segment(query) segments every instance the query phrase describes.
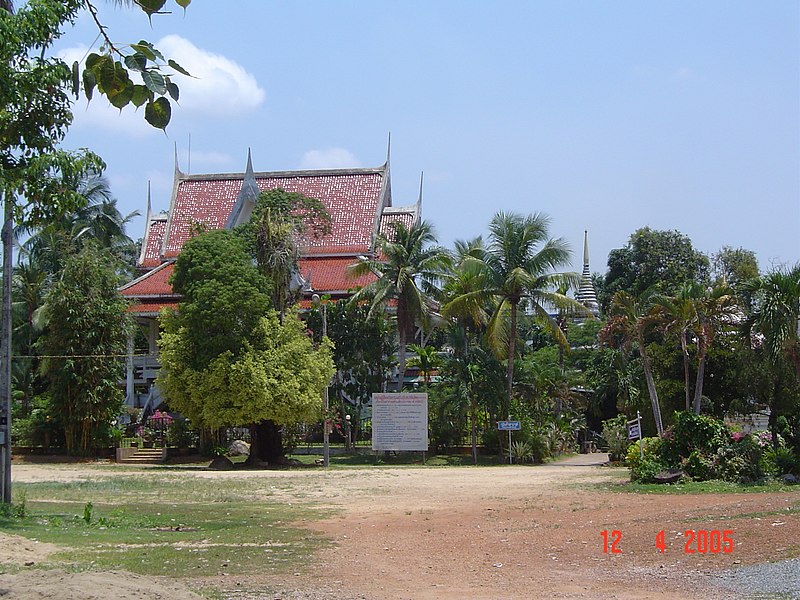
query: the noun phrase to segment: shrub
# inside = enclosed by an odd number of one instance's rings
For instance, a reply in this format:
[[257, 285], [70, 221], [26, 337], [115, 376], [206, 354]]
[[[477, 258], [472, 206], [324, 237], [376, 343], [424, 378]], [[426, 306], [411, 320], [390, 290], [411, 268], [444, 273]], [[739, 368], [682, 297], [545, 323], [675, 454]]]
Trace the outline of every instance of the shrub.
[[779, 447], [776, 451], [771, 449], [764, 453], [764, 460], [761, 462], [766, 462], [774, 466], [774, 472], [771, 474], [779, 476], [786, 474], [800, 475], [800, 459], [795, 451], [790, 448]]
[[756, 481], [766, 475], [762, 469], [762, 455], [763, 451], [757, 440], [752, 436], [747, 436], [738, 441], [734, 441], [718, 450], [714, 458], [713, 472], [715, 476], [726, 481], [745, 483]]
[[623, 459], [629, 444], [628, 437], [627, 422], [627, 418], [623, 413], [615, 418], [603, 421], [602, 435], [608, 444], [610, 457], [611, 461], [618, 461]]
[[543, 461], [551, 456], [550, 441], [546, 433], [536, 430], [531, 432], [528, 442], [530, 446], [532, 460], [536, 463], [542, 463]]
[[714, 478], [714, 466], [712, 458], [697, 450], [693, 450], [687, 458], [682, 461], [680, 468], [690, 477], [695, 480], [704, 481]]
[[693, 452], [697, 451], [702, 455], [710, 457], [715, 455], [718, 450], [728, 444], [731, 437], [727, 428], [723, 422], [708, 416], [695, 414], [691, 412], [676, 412], [674, 424], [665, 434], [665, 443], [661, 455], [663, 460], [672, 467], [680, 467], [684, 460], [688, 459]]
[[530, 443], [524, 440], [513, 441], [510, 447], [509, 452], [510, 458], [517, 463], [523, 463], [532, 458], [532, 449]]
[[631, 469], [631, 481], [643, 483], [653, 483], [655, 475], [668, 468], [662, 461], [660, 457], [661, 448], [663, 444], [663, 440], [658, 437], [650, 437], [641, 439], [642, 452], [640, 452], [640, 443], [638, 440], [629, 445], [626, 455], [625, 462]]

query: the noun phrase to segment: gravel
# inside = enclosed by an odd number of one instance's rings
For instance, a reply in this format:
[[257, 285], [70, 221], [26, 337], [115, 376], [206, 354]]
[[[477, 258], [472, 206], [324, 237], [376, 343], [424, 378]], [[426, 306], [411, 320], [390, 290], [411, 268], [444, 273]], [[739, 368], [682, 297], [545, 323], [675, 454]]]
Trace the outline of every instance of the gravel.
[[741, 567], [724, 571], [715, 577], [713, 583], [718, 586], [736, 592], [736, 597], [757, 600], [786, 600], [791, 599], [800, 600], [800, 557], [789, 560]]

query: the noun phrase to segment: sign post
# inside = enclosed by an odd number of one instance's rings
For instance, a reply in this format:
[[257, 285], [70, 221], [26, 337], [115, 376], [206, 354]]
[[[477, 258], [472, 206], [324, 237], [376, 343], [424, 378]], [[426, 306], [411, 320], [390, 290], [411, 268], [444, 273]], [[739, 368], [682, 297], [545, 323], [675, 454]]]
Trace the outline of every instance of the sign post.
[[521, 422], [508, 420], [509, 421], [498, 421], [497, 423], [499, 431], [508, 431], [509, 464], [512, 464], [511, 444], [512, 442], [512, 431], [521, 430]]
[[640, 457], [643, 458], [643, 450], [641, 430], [641, 416], [639, 411], [637, 409], [637, 418], [634, 420], [628, 421], [627, 425], [628, 429], [628, 439], [630, 440], [638, 438], [639, 442], [640, 453]]

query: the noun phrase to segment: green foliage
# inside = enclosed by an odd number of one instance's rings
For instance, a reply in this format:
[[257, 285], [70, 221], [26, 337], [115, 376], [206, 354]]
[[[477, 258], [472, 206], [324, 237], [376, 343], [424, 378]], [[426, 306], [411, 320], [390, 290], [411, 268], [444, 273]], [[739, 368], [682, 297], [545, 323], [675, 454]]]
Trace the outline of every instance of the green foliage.
[[320, 415], [321, 393], [334, 371], [330, 343], [326, 341], [315, 348], [306, 333], [304, 325], [295, 314], [288, 314], [281, 323], [275, 313], [269, 313], [257, 322], [238, 354], [226, 350], [211, 360], [205, 368], [198, 369], [190, 367], [192, 349], [187, 339], [186, 328], [179, 327], [180, 317], [169, 320], [160, 341], [162, 368], [158, 380], [174, 408], [186, 415], [197, 425], [212, 427], [247, 425], [269, 420], [281, 424], [289, 424], [317, 419]]
[[708, 282], [709, 260], [701, 251], [695, 250], [690, 239], [677, 231], [660, 231], [644, 227], [634, 232], [630, 237], [625, 247], [610, 251], [608, 259], [608, 270], [602, 287], [599, 291], [599, 299], [603, 308], [607, 309], [614, 294], [619, 291], [624, 291], [637, 297], [647, 290], [653, 288], [664, 294], [673, 294], [683, 282], [696, 282], [704, 284]]
[[711, 458], [719, 449], [728, 444], [730, 438], [730, 434], [726, 426], [720, 421], [708, 416], [695, 414], [691, 412], [684, 411], [675, 414], [674, 423], [670, 430], [665, 433], [665, 440], [662, 450], [663, 457], [671, 465], [678, 465], [684, 459], [688, 459], [694, 451]]
[[199, 371], [208, 367], [212, 361], [225, 353], [237, 358], [246, 347], [249, 338], [261, 318], [270, 308], [269, 283], [252, 263], [242, 239], [228, 230], [217, 230], [198, 235], [186, 242], [176, 262], [172, 280], [173, 290], [183, 297], [178, 315], [167, 315], [164, 321], [166, 329], [171, 332], [180, 332], [182, 341], [186, 346], [182, 359], [186, 361], [186, 367]]
[[715, 478], [733, 482], [750, 483], [757, 481], [769, 473], [763, 470], [764, 464], [762, 460], [763, 449], [756, 441], [752, 435], [748, 435], [737, 441], [733, 441], [718, 449], [714, 457], [713, 465], [707, 473], [690, 474], [696, 479], [703, 480]]
[[[328, 338], [334, 343], [333, 357], [336, 369], [336, 374], [330, 385], [331, 394], [353, 407], [353, 426], [358, 427], [362, 407], [369, 403], [372, 393], [382, 389], [392, 363], [390, 358], [394, 350], [391, 326], [382, 312], [369, 315], [369, 307], [343, 301], [331, 302], [324, 299]], [[306, 316], [307, 327], [313, 332], [315, 342], [322, 342], [322, 306], [314, 306]]]
[[109, 424], [119, 414], [123, 400], [123, 393], [118, 384], [124, 373], [123, 357], [126, 351], [127, 334], [131, 325], [126, 309], [126, 302], [117, 292], [119, 280], [108, 257], [89, 247], [67, 259], [60, 280], [54, 284], [47, 297], [49, 325], [42, 342], [43, 353], [48, 357], [42, 361], [42, 371], [49, 383], [54, 415], [64, 428], [66, 448], [69, 453], [86, 454], [91, 448], [108, 444]]
[[625, 455], [629, 445], [628, 439], [627, 418], [626, 414], [621, 414], [616, 417], [603, 422], [602, 436], [608, 444], [610, 457], [612, 461], [617, 461], [622, 460]]
[[642, 483], [654, 483], [656, 475], [666, 470], [668, 467], [661, 457], [664, 442], [663, 438], [657, 437], [648, 437], [641, 440], [642, 451], [640, 451], [640, 441], [637, 440], [629, 446], [626, 454], [625, 463], [631, 470], [631, 481]]
[[52, 397], [48, 394], [42, 394], [33, 398], [30, 405], [30, 410], [28, 414], [22, 414], [21, 406], [14, 415], [12, 421], [12, 437], [14, 444], [19, 446], [46, 447], [63, 445], [63, 429], [55, 417], [55, 411], [53, 406]]
[[507, 454], [509, 455], [513, 462], [520, 463], [524, 463], [530, 460], [533, 460], [533, 449], [531, 443], [525, 440], [518, 440], [512, 442]]

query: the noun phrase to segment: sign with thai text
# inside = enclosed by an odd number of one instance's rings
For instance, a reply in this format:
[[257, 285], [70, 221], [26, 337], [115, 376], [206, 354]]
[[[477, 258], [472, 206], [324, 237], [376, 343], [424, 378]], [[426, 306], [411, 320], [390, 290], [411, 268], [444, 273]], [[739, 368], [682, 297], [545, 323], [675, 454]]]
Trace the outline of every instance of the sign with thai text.
[[372, 450], [377, 451], [428, 451], [428, 395], [424, 393], [377, 393], [372, 395]]

